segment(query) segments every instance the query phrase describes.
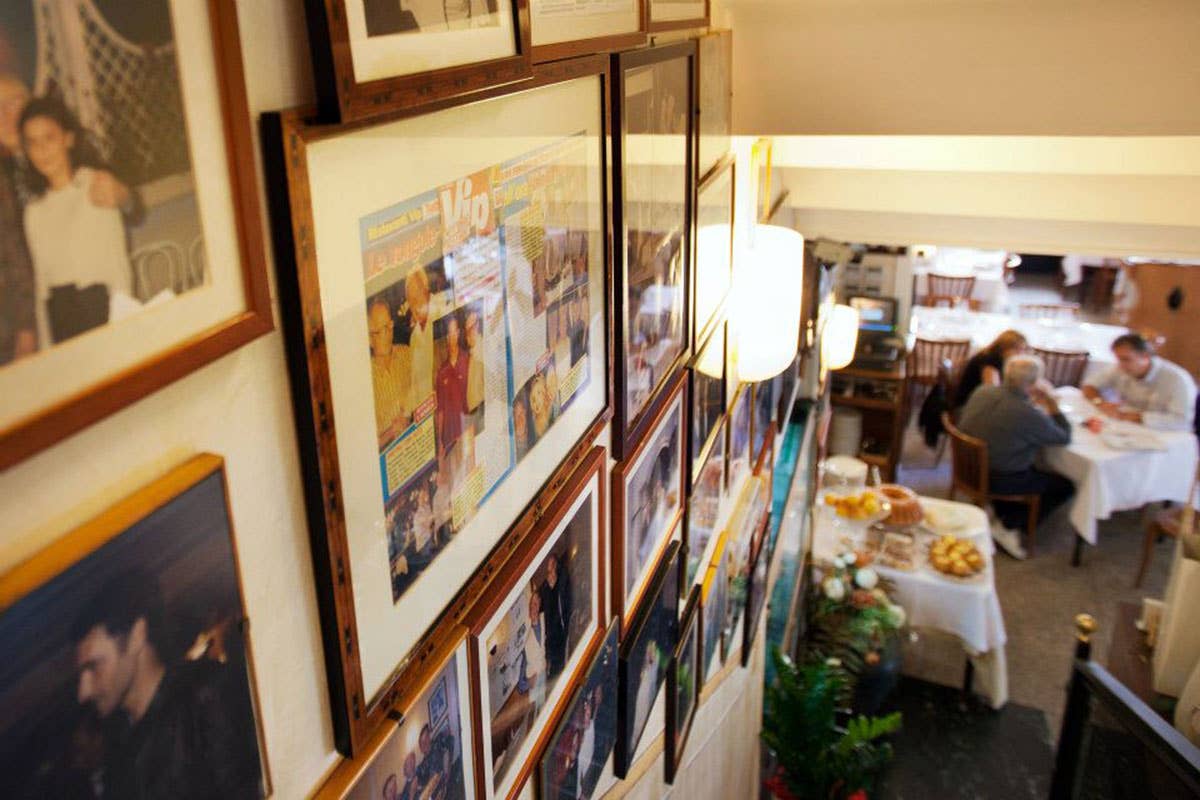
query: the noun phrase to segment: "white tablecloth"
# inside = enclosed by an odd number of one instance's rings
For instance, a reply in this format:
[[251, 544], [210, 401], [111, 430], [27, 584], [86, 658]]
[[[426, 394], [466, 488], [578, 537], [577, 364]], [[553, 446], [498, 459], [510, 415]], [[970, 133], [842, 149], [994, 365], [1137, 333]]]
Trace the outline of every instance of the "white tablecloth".
[[1166, 450], [1117, 450], [1106, 445], [1101, 437], [1078, 424], [1095, 412], [1077, 389], [1065, 387], [1058, 392], [1061, 408], [1072, 422], [1072, 443], [1064, 447], [1047, 448], [1042, 457], [1045, 465], [1071, 479], [1077, 488], [1070, 510], [1070, 520], [1079, 535], [1092, 545], [1097, 542], [1097, 522], [1108, 518], [1116, 511], [1139, 508], [1148, 503], [1163, 500], [1186, 502], [1196, 470], [1198, 455], [1196, 436], [1191, 432], [1151, 431], [1165, 446]]
[[1084, 379], [1116, 363], [1110, 345], [1119, 336], [1129, 331], [1125, 327], [1088, 323], [1049, 324], [1035, 319], [1022, 319], [1006, 314], [923, 307], [919, 306], [912, 309], [908, 342], [910, 349], [917, 336], [928, 339], [971, 339], [973, 352], [983, 348], [1005, 329], [1014, 329], [1023, 333], [1033, 347], [1058, 350], [1087, 350], [1090, 356]]
[[1008, 307], [1008, 289], [1004, 279], [1003, 267], [997, 268], [991, 267], [979, 270], [967, 269], [946, 269], [922, 267], [915, 267], [913, 271], [915, 296], [919, 299], [929, 293], [927, 275], [931, 272], [944, 275], [973, 276], [975, 281], [970, 298], [976, 299], [984, 310], [1000, 312]]
[[[1007, 701], [1007, 671], [1005, 654], [1006, 632], [994, 580], [992, 557], [994, 551], [986, 514], [976, 506], [931, 498], [921, 497], [921, 503], [932, 510], [951, 508], [953, 513], [962, 515], [968, 522], [956, 535], [973, 540], [988, 562], [981, 578], [966, 583], [942, 576], [920, 558], [917, 566], [911, 571], [898, 570], [876, 563], [876, 571], [892, 585], [891, 598], [905, 608], [909, 625], [936, 629], [958, 637], [975, 665], [980, 687], [996, 709]], [[847, 530], [835, 526], [830, 508], [820, 507], [817, 512], [812, 556], [817, 564], [827, 563], [846, 547], [842, 539]]]

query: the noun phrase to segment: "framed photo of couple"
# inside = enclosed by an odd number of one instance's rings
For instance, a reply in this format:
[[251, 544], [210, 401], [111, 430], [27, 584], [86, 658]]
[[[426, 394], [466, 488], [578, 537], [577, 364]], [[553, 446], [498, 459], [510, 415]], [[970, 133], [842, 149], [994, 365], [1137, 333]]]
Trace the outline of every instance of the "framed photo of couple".
[[50, 4], [31, 0], [8, 0], [0, 10], [0, 194], [0, 470], [25, 459], [273, 329], [252, 144], [234, 0], [181, 4], [167, 2]]
[[281, 270], [280, 288], [288, 316], [289, 356], [303, 449], [319, 596], [322, 602], [339, 749], [348, 754], [362, 746], [396, 700], [397, 686], [428, 676], [435, 646], [461, 620], [495, 569], [475, 569], [507, 559], [585, 454], [609, 415], [605, 157], [607, 57], [596, 56], [540, 67], [523, 89], [478, 102], [356, 126], [312, 126], [297, 111], [269, 117], [264, 138], [269, 167], [289, 196], [275, 196], [276, 252], [293, 263]]
[[623, 460], [641, 439], [664, 396], [663, 389], [686, 362], [691, 349], [690, 304], [693, 132], [695, 40], [615, 54], [613, 92], [614, 224], [614, 361], [625, 366], [614, 373], [614, 403], [613, 450], [617, 460]]
[[141, 795], [262, 798], [270, 795], [267, 754], [263, 743], [251, 648], [222, 459], [205, 453], [185, 462], [0, 575], [0, 702], [5, 710], [0, 726], [0, 751], [4, 756], [0, 795], [7, 798], [94, 797], [94, 775], [103, 774], [105, 796], [132, 797]]
[[479, 798], [512, 798], [522, 788], [536, 766], [535, 758], [551, 734], [550, 722], [567, 701], [577, 675], [582, 674], [603, 639], [606, 627], [604, 522], [606, 518], [606, 451], [595, 447], [512, 558], [499, 573], [492, 589], [469, 614], [470, 648], [476, 703], [481, 719], [477, 740]]

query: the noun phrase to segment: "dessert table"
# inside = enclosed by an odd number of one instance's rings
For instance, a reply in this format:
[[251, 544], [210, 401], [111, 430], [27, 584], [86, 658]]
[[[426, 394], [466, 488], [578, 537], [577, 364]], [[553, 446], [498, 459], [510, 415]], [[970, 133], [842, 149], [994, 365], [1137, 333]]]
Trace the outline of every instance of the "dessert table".
[[[936, 518], [945, 521], [941, 526], [929, 526], [932, 533], [952, 532], [957, 537], [972, 540], [987, 562], [982, 572], [971, 579], [957, 579], [943, 575], [928, 564], [923, 548], [919, 547], [912, 570], [893, 568], [877, 561], [871, 565], [890, 586], [889, 597], [905, 609], [909, 625], [939, 630], [958, 637], [975, 671], [976, 680], [994, 709], [1007, 703], [1008, 691], [1005, 626], [995, 586], [992, 561], [994, 549], [985, 512], [976, 506], [922, 496], [919, 500], [931, 524]], [[815, 514], [813, 557], [815, 564], [830, 563], [835, 556], [850, 548], [848, 540], [861, 546], [865, 530], [860, 527], [839, 525], [833, 510], [819, 505]]]
[[[1187, 502], [1198, 459], [1197, 439], [1193, 432], [1151, 430], [1137, 424], [1104, 419], [1104, 428], [1097, 435], [1081, 424], [1096, 413], [1078, 389], [1065, 386], [1056, 392], [1060, 407], [1072, 425], [1072, 442], [1067, 446], [1047, 448], [1042, 455], [1044, 465], [1072, 480], [1077, 490], [1070, 506], [1070, 520], [1081, 541], [1097, 544], [1097, 521], [1107, 519], [1116, 511], [1139, 508], [1148, 503], [1162, 500]], [[1130, 449], [1138, 446], [1152, 446], [1157, 449]], [[1076, 562], [1079, 553], [1077, 541]]]

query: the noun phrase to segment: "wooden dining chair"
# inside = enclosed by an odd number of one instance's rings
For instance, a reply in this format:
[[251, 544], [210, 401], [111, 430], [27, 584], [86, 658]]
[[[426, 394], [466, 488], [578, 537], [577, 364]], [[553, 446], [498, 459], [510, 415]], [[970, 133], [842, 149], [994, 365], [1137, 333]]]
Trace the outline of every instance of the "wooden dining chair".
[[927, 307], [933, 307], [956, 308], [960, 303], [965, 301], [969, 309], [973, 311], [979, 310], [981, 306], [980, 301], [974, 298], [964, 298], [952, 295], [935, 295], [931, 294], [923, 296], [919, 299], [919, 305]]
[[1057, 321], [1075, 321], [1079, 319], [1080, 309], [1079, 305], [1074, 303], [1040, 303], [1036, 304], [1021, 304], [1018, 308], [1018, 317], [1026, 319], [1047, 319]]
[[1044, 364], [1044, 370], [1043, 377], [1056, 387], [1071, 386], [1080, 388], [1090, 357], [1088, 351], [1064, 351], [1038, 348], [1034, 347], [1031, 352], [1041, 358]]
[[[1195, 502], [1197, 489], [1200, 485], [1200, 468], [1198, 468], [1185, 505], [1160, 510], [1151, 516], [1145, 527], [1141, 559], [1134, 585], [1135, 590], [1141, 586], [1152, 555], [1155, 544], [1162, 538], [1178, 539], [1184, 526], [1183, 513], [1187, 505]], [[1200, 398], [1196, 406], [1200, 409]]]
[[950, 379], [956, 380], [970, 354], [971, 343], [970, 339], [958, 340], [932, 340], [917, 337], [907, 357], [906, 372], [909, 384], [916, 392], [915, 407], [919, 408], [925, 394], [938, 382], [939, 372], [944, 362], [950, 361]]
[[1040, 494], [1009, 495], [992, 493], [989, 488], [989, 459], [987, 442], [964, 433], [956, 426], [949, 413], [943, 413], [942, 418], [943, 426], [950, 439], [952, 474], [949, 499], [953, 499], [956, 492], [960, 492], [982, 508], [986, 503], [995, 501], [1021, 503], [1028, 506], [1027, 527], [1027, 551], [1030, 557], [1034, 554], [1040, 504]]
[[972, 295], [976, 278], [973, 276], [947, 275], [930, 272], [927, 276], [928, 286], [928, 295], [933, 296], [943, 295], [958, 298], [969, 299]]

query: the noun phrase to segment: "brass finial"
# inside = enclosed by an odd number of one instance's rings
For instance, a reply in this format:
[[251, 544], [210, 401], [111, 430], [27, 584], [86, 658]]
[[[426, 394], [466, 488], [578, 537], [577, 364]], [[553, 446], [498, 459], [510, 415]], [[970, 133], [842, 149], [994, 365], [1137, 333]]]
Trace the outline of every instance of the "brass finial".
[[1075, 617], [1075, 623], [1077, 631], [1077, 639], [1081, 642], [1088, 643], [1092, 634], [1095, 632], [1098, 626], [1094, 617], [1088, 614], [1080, 614]]

